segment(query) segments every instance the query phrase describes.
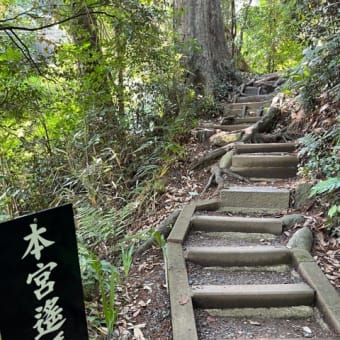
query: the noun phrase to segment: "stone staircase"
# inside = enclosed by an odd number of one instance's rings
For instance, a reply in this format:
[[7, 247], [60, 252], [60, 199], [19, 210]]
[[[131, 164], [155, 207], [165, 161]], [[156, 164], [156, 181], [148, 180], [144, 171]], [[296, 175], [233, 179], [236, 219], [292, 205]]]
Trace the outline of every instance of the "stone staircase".
[[[294, 198], [292, 190], [266, 186], [229, 186], [221, 190], [219, 199], [194, 202], [184, 207], [175, 224], [167, 240], [167, 274], [171, 305], [173, 340], [205, 339], [197, 314], [197, 310], [205, 310], [211, 315], [220, 315], [217, 311], [223, 312], [226, 319], [246, 317], [250, 309], [260, 318], [264, 307], [268, 314], [262, 318], [269, 320], [281, 317], [279, 311], [285, 308], [285, 319], [305, 317], [294, 311], [298, 307], [309, 308], [309, 317], [319, 311], [331, 330], [324, 331], [322, 321], [311, 330], [312, 334], [323, 334], [329, 337], [340, 333], [340, 298], [316, 264], [308, 250], [301, 248], [290, 248], [284, 245], [282, 234], [285, 226], [284, 217], [276, 217], [287, 213]], [[231, 171], [255, 179], [285, 179], [295, 177], [297, 170], [297, 160], [294, 143], [271, 143], [269, 144], [236, 144], [232, 159]], [[258, 87], [250, 86], [244, 88], [242, 92], [253, 97], [240, 97], [237, 102], [226, 106], [226, 114], [235, 116], [233, 124], [225, 125], [225, 131], [231, 131], [256, 122], [269, 102], [270, 95], [261, 95]]]
[[201, 124], [197, 136], [200, 141], [204, 141], [211, 136], [218, 130], [229, 132], [242, 130], [259, 121], [264, 112], [271, 106], [274, 95], [273, 93], [262, 95], [257, 93], [261, 93], [261, 87], [258, 83], [257, 86], [247, 86], [242, 89], [242, 97], [235, 97], [233, 103], [225, 104], [222, 108], [225, 117], [222, 120], [221, 124], [216, 123], [209, 123], [211, 122]]
[[245, 117], [246, 115], [251, 116], [260, 116], [262, 111], [270, 106], [273, 95], [265, 95], [263, 96], [250, 97], [252, 101], [246, 97], [240, 98], [237, 102], [225, 105], [224, 110], [224, 114], [227, 115], [241, 116], [241, 118]]
[[[315, 313], [314, 307], [320, 311], [328, 324], [335, 332], [340, 333], [340, 298], [323, 274], [307, 250], [298, 248], [288, 248], [282, 244], [281, 239], [284, 224], [283, 218], [273, 217], [248, 217], [254, 212], [263, 211], [267, 216], [271, 212], [276, 212], [289, 207], [289, 191], [272, 188], [267, 190], [257, 187], [232, 187], [221, 191], [221, 199], [192, 203], [184, 208], [168, 238], [167, 268], [168, 286], [170, 294], [173, 334], [173, 339], [205, 339], [196, 329], [200, 327], [195, 316], [196, 310], [204, 310], [216, 316], [216, 310], [226, 313], [230, 319], [237, 310], [238, 318], [246, 316], [250, 309], [255, 311], [265, 308], [269, 314], [266, 318], [276, 318], [276, 314], [280, 315], [280, 311], [285, 308], [285, 318], [304, 318], [294, 312], [297, 307], [309, 308], [308, 318]], [[322, 323], [314, 325], [313, 333], [322, 328]]]

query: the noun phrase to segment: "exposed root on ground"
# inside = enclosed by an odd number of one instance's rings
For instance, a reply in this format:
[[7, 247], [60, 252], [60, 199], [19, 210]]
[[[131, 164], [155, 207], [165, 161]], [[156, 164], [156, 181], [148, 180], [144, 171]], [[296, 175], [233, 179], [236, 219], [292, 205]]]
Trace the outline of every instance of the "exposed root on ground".
[[[181, 211], [180, 209], [177, 209], [174, 211], [163, 220], [157, 227], [155, 231], [156, 232], [157, 232], [161, 235], [166, 239], [170, 233], [172, 228], [176, 221]], [[157, 243], [154, 236], [152, 234], [148, 240], [147, 240], [136, 249], [134, 256], [138, 257], [142, 255], [145, 251], [149, 249], [153, 246], [157, 246]]]

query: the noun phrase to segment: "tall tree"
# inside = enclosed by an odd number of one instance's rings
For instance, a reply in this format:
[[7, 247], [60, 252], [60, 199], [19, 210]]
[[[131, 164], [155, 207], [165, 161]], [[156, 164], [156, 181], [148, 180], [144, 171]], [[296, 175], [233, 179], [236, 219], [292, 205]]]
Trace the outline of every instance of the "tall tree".
[[234, 78], [234, 74], [231, 62], [231, 57], [228, 52], [221, 12], [221, 4], [220, 0], [209, 1], [205, 0], [174, 0], [175, 18], [175, 29], [178, 34], [180, 43], [183, 43], [183, 53], [185, 57], [185, 63], [190, 75], [188, 77], [189, 81], [194, 85], [199, 92], [206, 94], [214, 94], [214, 89], [222, 83]]

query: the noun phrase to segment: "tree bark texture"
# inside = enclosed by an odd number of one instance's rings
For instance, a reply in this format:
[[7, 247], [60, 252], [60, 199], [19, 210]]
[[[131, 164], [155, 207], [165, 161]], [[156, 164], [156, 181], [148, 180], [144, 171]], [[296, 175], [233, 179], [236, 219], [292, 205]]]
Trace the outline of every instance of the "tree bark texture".
[[174, 0], [175, 18], [175, 29], [178, 34], [180, 42], [184, 45], [183, 53], [185, 57], [185, 64], [189, 72], [188, 80], [203, 94], [213, 94], [214, 88], [222, 82], [226, 82], [233, 77], [233, 72], [231, 64], [231, 58], [228, 53], [221, 11], [221, 4], [220, 0]]

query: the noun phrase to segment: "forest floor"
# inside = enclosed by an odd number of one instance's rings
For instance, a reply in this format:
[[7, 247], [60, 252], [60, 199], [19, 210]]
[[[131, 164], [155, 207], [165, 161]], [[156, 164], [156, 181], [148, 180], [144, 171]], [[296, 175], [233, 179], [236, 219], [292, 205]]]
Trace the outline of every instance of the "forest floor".
[[[170, 302], [166, 284], [165, 269], [162, 250], [154, 247], [145, 252], [141, 257], [135, 258], [128, 278], [122, 282], [117, 295], [117, 302], [120, 309], [117, 324], [116, 335], [118, 339], [148, 339], [152, 340], [161, 339], [172, 339]], [[181, 208], [189, 202], [196, 199], [216, 198], [218, 194], [216, 187], [210, 187], [203, 195], [199, 195], [206, 185], [210, 176], [210, 167], [200, 170], [191, 171], [188, 166], [196, 159], [204, 155], [207, 151], [213, 148], [207, 143], [198, 143], [193, 133], [184, 146], [187, 151], [186, 158], [176, 162], [169, 171], [166, 177], [166, 192], [158, 196], [154, 201], [150, 202], [148, 209], [137, 219], [131, 229], [137, 231], [151, 228], [156, 229], [157, 225], [176, 209]], [[333, 286], [340, 292], [340, 265], [338, 240], [334, 237], [330, 237], [326, 230], [324, 213], [316, 200], [309, 200], [302, 209], [289, 211], [288, 213], [300, 213], [307, 217], [314, 235], [314, 241], [312, 254], [319, 265]], [[289, 333], [294, 327], [301, 337], [312, 337], [303, 332], [313, 327], [313, 320], [301, 324], [291, 325], [280, 324], [279, 320], [262, 326], [250, 320], [242, 320], [228, 325], [230, 338], [236, 339], [261, 338], [288, 338], [293, 334], [295, 338], [298, 333]], [[294, 179], [264, 183], [271, 186], [291, 188], [305, 180], [298, 177]], [[216, 318], [202, 312], [196, 315], [205, 328], [203, 332], [209, 333], [209, 325], [213, 323], [216, 330]], [[295, 225], [289, 230], [284, 231], [284, 243], [300, 225]], [[225, 178], [225, 184], [239, 184], [242, 183], [233, 178]], [[208, 334], [206, 339], [223, 339], [213, 332], [210, 338]], [[312, 338], [320, 338], [326, 334], [315, 333]], [[261, 182], [257, 182], [252, 185], [265, 185]]]

